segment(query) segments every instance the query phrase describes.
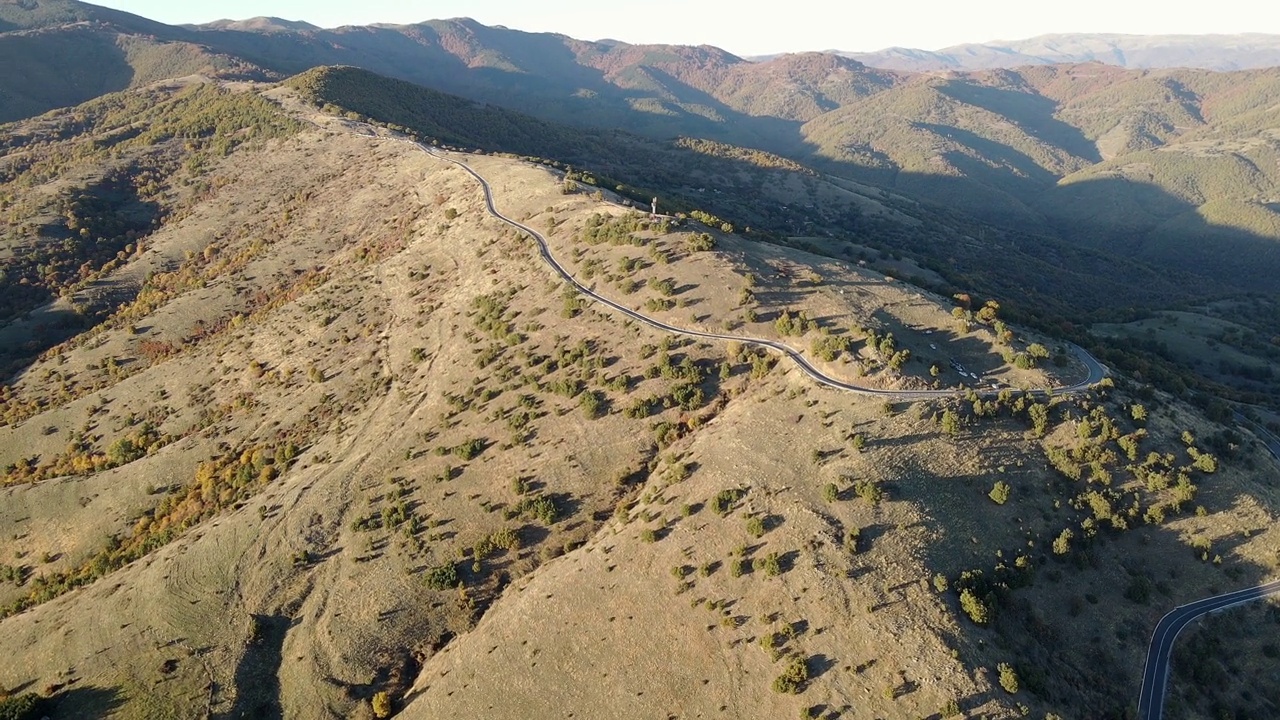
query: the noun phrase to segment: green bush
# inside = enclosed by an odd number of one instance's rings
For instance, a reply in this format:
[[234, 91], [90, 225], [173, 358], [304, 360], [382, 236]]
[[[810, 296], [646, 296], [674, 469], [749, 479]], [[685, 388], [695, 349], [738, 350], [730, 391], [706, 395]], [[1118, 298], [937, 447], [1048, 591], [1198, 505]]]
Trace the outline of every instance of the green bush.
[[430, 588], [436, 590], [446, 590], [455, 587], [458, 582], [458, 576], [456, 566], [452, 563], [447, 563], [430, 568], [426, 572], [424, 578], [425, 584]]
[[839, 492], [837, 486], [833, 483], [828, 483], [823, 486], [822, 495], [825, 501], [829, 503], [835, 502], [838, 498]]
[[966, 588], [961, 591], [960, 598], [961, 608], [975, 624], [985, 626], [990, 622], [991, 616], [990, 610], [986, 602], [970, 589]]
[[996, 504], [1001, 505], [1005, 504], [1008, 500], [1010, 496], [1010, 486], [1005, 481], [997, 481], [988, 495]]
[[787, 662], [782, 673], [773, 682], [773, 691], [784, 694], [799, 694], [809, 678], [809, 672], [806, 658], [800, 655], [793, 655]]
[[865, 479], [855, 480], [854, 486], [854, 490], [857, 496], [873, 506], [877, 505], [883, 500], [884, 492], [880, 485], [872, 480]]
[[772, 552], [757, 561], [764, 574], [769, 577], [773, 577], [781, 574], [782, 572], [780, 557], [777, 552]]
[[478, 438], [473, 438], [453, 448], [452, 451], [454, 455], [465, 461], [469, 461], [475, 458], [485, 449], [486, 445], [485, 440]]
[[24, 694], [8, 697], [0, 696], [0, 720], [33, 720], [44, 716], [44, 700], [33, 693], [24, 693]]
[[595, 390], [582, 392], [578, 398], [584, 414], [591, 419], [599, 418], [605, 414], [605, 403], [603, 395]]
[[742, 496], [745, 493], [739, 489], [728, 489], [720, 491], [712, 500], [711, 509], [717, 514], [723, 516], [729, 513], [734, 505]]
[[999, 682], [1001, 687], [1009, 694], [1014, 694], [1018, 692], [1019, 688], [1019, 678], [1014, 668], [1009, 663], [1000, 663], [997, 668], [999, 673]]

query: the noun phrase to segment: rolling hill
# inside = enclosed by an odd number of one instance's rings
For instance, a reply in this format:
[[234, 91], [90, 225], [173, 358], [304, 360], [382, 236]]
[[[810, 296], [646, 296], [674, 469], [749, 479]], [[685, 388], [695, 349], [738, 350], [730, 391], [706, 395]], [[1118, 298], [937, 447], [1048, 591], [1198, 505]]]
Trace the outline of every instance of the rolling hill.
[[[831, 173], [967, 213], [1016, 231], [1053, 235], [1174, 270], [1189, 269], [1234, 292], [1266, 290], [1275, 271], [1276, 188], [1268, 160], [1278, 75], [1273, 70], [1221, 73], [1202, 70], [1123, 70], [1095, 63], [934, 74], [886, 72], [832, 54], [808, 53], [752, 63], [712, 47], [642, 46], [611, 41], [590, 43], [559, 35], [487, 27], [468, 19], [441, 20], [408, 26], [350, 27], [328, 30], [264, 19], [172, 28], [70, 0], [52, 0], [6, 9], [5, 22], [27, 30], [0, 34], [13, 56], [74, 80], [77, 68], [94, 67], [82, 83], [50, 82], [38, 73], [16, 74], [7, 113], [16, 117], [131, 85], [200, 70], [293, 74], [318, 65], [349, 65], [563, 124], [622, 130], [659, 139], [703, 138], [779, 154]], [[61, 46], [79, 49], [42, 54], [29, 49]], [[1114, 199], [1108, 208], [1088, 200], [1100, 196]]]
[[[74, 44], [90, 56], [115, 57], [117, 74], [92, 73], [93, 84], [25, 83], [39, 90], [12, 91], [11, 117], [164, 76], [233, 65], [244, 72], [293, 74], [318, 65], [349, 65], [563, 124], [620, 130], [664, 140], [682, 136], [759, 149], [937, 206], [953, 208], [1009, 230], [1056, 237], [1174, 271], [1189, 271], [1226, 292], [1266, 291], [1277, 269], [1275, 186], [1270, 163], [1276, 71], [1128, 70], [1092, 63], [935, 74], [884, 71], [832, 54], [808, 53], [751, 62], [712, 47], [642, 46], [616, 42], [583, 42], [564, 36], [487, 27], [466, 18], [402, 26], [349, 27], [330, 30], [265, 20], [170, 28], [69, 0], [53, 0], [6, 13], [6, 23], [31, 30], [0, 35], [0, 43], [43, 69], [57, 65], [22, 43], [45, 48]], [[57, 62], [85, 67], [89, 57], [59, 52]], [[149, 38], [119, 49], [142, 28]]]
[[[546, 717], [700, 712], [733, 716], [1124, 714], [1134, 701], [1147, 632], [1165, 606], [1274, 573], [1277, 543], [1266, 450], [1175, 397], [1121, 375], [1076, 396], [1029, 396], [1017, 388], [1069, 384], [1083, 374], [1054, 337], [1041, 334], [854, 263], [740, 235], [724, 224], [652, 222], [582, 173], [492, 147], [473, 154], [444, 148], [452, 142], [499, 143], [518, 122], [559, 137], [557, 127], [438, 95], [339, 69], [316, 70], [278, 86], [191, 79], [118, 94], [6, 128], [7, 248], [13, 258], [56, 248], [58, 272], [86, 263], [88, 275], [35, 275], [57, 298], [6, 317], [4, 332], [83, 317], [7, 384], [1, 409], [0, 598], [0, 682], [13, 704], [36, 694], [51, 717], [442, 717]], [[755, 335], [791, 345], [833, 375], [877, 389], [951, 388], [972, 382], [956, 365], [1005, 384], [1005, 392], [902, 402], [822, 389], [794, 367], [745, 344], [680, 339], [586, 301], [552, 271], [528, 236], [491, 217], [480, 187], [455, 161], [485, 177], [497, 209], [546, 235], [547, 250], [596, 293], [680, 327]], [[1185, 703], [1253, 712], [1277, 700], [1266, 687], [1245, 698], [1181, 689]], [[446, 139], [430, 154], [400, 139], [428, 121]], [[347, 106], [359, 100], [389, 115], [378, 127]]]
[[[18, 120], [0, 127], [0, 654], [0, 715], [139, 718], [986, 717], [1131, 717], [1150, 631], [1167, 607], [1271, 578], [1280, 570], [1276, 460], [1254, 431], [1280, 420], [1279, 187], [1280, 71], [1132, 70], [1094, 62], [941, 72], [886, 71], [825, 52], [752, 62], [712, 47], [642, 46], [488, 27], [467, 19], [328, 30], [267, 17], [178, 28], [68, 0], [0, 2], [1, 112]], [[1174, 672], [1169, 717], [1268, 717], [1280, 703], [1275, 685], [1256, 681], [1275, 647], [1246, 641], [1237, 660], [1209, 633], [1195, 634], [1192, 665]], [[821, 385], [784, 355], [742, 339], [774, 342], [858, 393]], [[1112, 371], [1098, 377], [1072, 342], [1086, 347]]]

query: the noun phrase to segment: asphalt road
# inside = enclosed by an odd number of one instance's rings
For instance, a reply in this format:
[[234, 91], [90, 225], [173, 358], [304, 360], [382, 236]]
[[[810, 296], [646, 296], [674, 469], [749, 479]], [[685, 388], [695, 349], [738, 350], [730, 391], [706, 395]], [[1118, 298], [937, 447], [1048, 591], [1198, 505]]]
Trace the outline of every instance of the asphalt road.
[[[694, 330], [677, 327], [644, 315], [598, 294], [578, 281], [552, 254], [546, 238], [536, 230], [504, 215], [497, 210], [490, 185], [485, 178], [465, 163], [445, 155], [431, 147], [402, 138], [392, 138], [413, 145], [437, 158], [456, 165], [472, 176], [482, 188], [488, 212], [496, 218], [527, 234], [536, 241], [541, 256], [561, 278], [571, 285], [582, 295], [624, 316], [654, 328], [682, 336], [721, 341], [732, 341], [771, 349], [789, 358], [807, 375], [820, 385], [839, 390], [874, 396], [903, 399], [918, 399], [961, 396], [965, 392], [957, 389], [937, 390], [890, 390], [855, 385], [827, 376], [815, 367], [798, 351], [782, 343], [767, 339]], [[1096, 359], [1074, 344], [1067, 345], [1088, 369], [1088, 377], [1077, 384], [1045, 390], [1030, 391], [1033, 395], [1070, 394], [1083, 391], [1106, 376], [1107, 371]], [[999, 391], [977, 389], [981, 396], [995, 396]]]
[[1177, 636], [1187, 625], [1205, 615], [1256, 600], [1280, 592], [1280, 580], [1266, 584], [1196, 601], [1176, 608], [1164, 616], [1156, 626], [1147, 655], [1138, 707], [1138, 720], [1160, 720], [1167, 686], [1171, 651]]
[[1280, 461], [1280, 438], [1263, 426], [1251, 420], [1237, 410], [1234, 414], [1235, 420], [1239, 423], [1244, 424], [1262, 441], [1274, 458]]
[[[960, 390], [889, 390], [859, 386], [831, 378], [816, 368], [799, 352], [781, 343], [766, 339], [693, 330], [673, 326], [639, 313], [598, 294], [578, 281], [551, 253], [546, 238], [536, 230], [503, 215], [495, 207], [492, 190], [485, 178], [465, 163], [445, 156], [432, 148], [415, 143], [420, 148], [438, 158], [454, 164], [470, 174], [482, 187], [487, 208], [491, 215], [526, 233], [536, 241], [541, 256], [562, 278], [585, 296], [633, 320], [673, 334], [713, 340], [734, 341], [771, 349], [788, 357], [807, 375], [821, 385], [840, 390], [870, 395], [909, 399], [957, 396]], [[1280, 580], [1267, 584], [1200, 600], [1177, 608], [1162, 618], [1155, 630], [1146, 661], [1139, 705], [1139, 720], [1160, 720], [1167, 683], [1170, 654], [1178, 634], [1190, 623], [1203, 616], [1280, 592]], [[1082, 348], [1068, 343], [1070, 349], [1088, 370], [1088, 378], [1074, 385], [1032, 392], [1036, 394], [1068, 394], [1082, 391], [1107, 376], [1106, 368]], [[1278, 441], [1272, 434], [1266, 433], [1267, 442]], [[983, 391], [986, 396], [995, 391]], [[1272, 446], [1273, 453], [1280, 449]]]

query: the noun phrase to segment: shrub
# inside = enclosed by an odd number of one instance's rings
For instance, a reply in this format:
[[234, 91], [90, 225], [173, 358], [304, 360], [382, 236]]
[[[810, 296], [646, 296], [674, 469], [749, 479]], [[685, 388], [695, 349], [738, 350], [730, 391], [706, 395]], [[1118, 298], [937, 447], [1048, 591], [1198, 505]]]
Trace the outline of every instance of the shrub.
[[1070, 543], [1074, 536], [1073, 531], [1069, 528], [1063, 530], [1057, 538], [1053, 541], [1052, 548], [1053, 552], [1057, 555], [1066, 555], [1070, 550]]
[[762, 537], [766, 531], [762, 517], [756, 516], [747, 519], [746, 524], [747, 532], [756, 538]]
[[715, 238], [708, 233], [699, 233], [688, 236], [687, 243], [689, 250], [693, 252], [708, 251], [715, 247]]
[[519, 537], [515, 530], [509, 527], [504, 527], [491, 534], [488, 539], [489, 544], [496, 548], [501, 548], [509, 551], [519, 549]]
[[940, 421], [941, 428], [946, 435], [954, 436], [958, 435], [960, 428], [959, 416], [952, 409], [947, 409], [942, 414]]
[[966, 588], [961, 591], [960, 598], [961, 608], [976, 625], [987, 625], [990, 621], [990, 610], [986, 602], [979, 597], [970, 588]]
[[829, 503], [835, 502], [838, 498], [839, 493], [837, 486], [833, 483], [828, 483], [823, 487], [822, 494], [825, 501]]
[[872, 480], [865, 479], [855, 480], [854, 487], [855, 493], [862, 499], [872, 506], [878, 505], [883, 498], [884, 494], [883, 490], [878, 483]]
[[774, 681], [772, 686], [774, 691], [783, 694], [799, 694], [809, 678], [809, 673], [806, 658], [799, 655], [793, 655], [788, 661], [782, 673]]
[[457, 569], [453, 563], [446, 563], [428, 569], [424, 577], [424, 581], [429, 588], [436, 590], [446, 590], [456, 586], [458, 581]]
[[1005, 504], [1008, 500], [1010, 495], [1010, 486], [1005, 481], [997, 481], [988, 495], [996, 504], [1001, 505]]
[[733, 505], [741, 498], [744, 493], [738, 489], [728, 489], [720, 491], [712, 500], [711, 505], [712, 510], [719, 515], [723, 516], [728, 514], [732, 509]]
[[843, 543], [845, 550], [851, 554], [857, 554], [860, 550], [860, 542], [861, 528], [852, 528], [846, 531]]
[[525, 497], [515, 508], [519, 514], [535, 518], [545, 525], [550, 525], [554, 523], [559, 515], [554, 501], [549, 497], [541, 495], [536, 497]]
[[479, 438], [473, 438], [453, 448], [452, 451], [454, 455], [465, 461], [470, 461], [479, 455], [486, 447], [484, 440]]
[[392, 704], [389, 694], [385, 691], [380, 691], [375, 694], [371, 700], [372, 708], [375, 717], [381, 720], [391, 717], [392, 711]]
[[1019, 678], [1014, 668], [1009, 663], [1000, 663], [997, 668], [999, 673], [999, 682], [1002, 688], [1009, 694], [1014, 694], [1018, 692], [1019, 688]]
[[585, 415], [592, 420], [601, 417], [604, 413], [604, 409], [605, 403], [602, 395], [596, 391], [588, 391], [581, 393], [579, 402]]
[[0, 720], [32, 720], [43, 716], [42, 712], [44, 703], [40, 697], [33, 693], [26, 693], [14, 696], [8, 696], [0, 690]]
[[766, 576], [773, 577], [781, 574], [782, 570], [781, 566], [780, 557], [777, 552], [771, 552], [759, 561], [762, 570]]
[[1027, 408], [1027, 413], [1032, 423], [1033, 433], [1035, 437], [1041, 437], [1046, 433], [1048, 418], [1048, 408], [1045, 404], [1036, 403]]

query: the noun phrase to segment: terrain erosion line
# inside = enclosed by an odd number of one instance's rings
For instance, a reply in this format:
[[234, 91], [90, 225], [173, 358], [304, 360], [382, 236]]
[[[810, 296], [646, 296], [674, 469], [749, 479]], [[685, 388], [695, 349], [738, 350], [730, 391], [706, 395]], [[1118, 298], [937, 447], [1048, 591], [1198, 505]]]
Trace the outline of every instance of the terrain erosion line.
[[1208, 614], [1220, 611], [1280, 593], [1280, 580], [1199, 600], [1176, 608], [1161, 618], [1154, 631], [1145, 662], [1138, 706], [1138, 720], [1161, 720], [1170, 669], [1170, 657], [1174, 643], [1182, 630], [1192, 622]]
[[[874, 396], [908, 399], [947, 397], [959, 397], [965, 394], [959, 390], [889, 390], [856, 385], [837, 380], [825, 374], [812, 365], [800, 352], [782, 343], [762, 338], [707, 332], [673, 326], [640, 313], [598, 294], [577, 280], [551, 253], [548, 241], [541, 233], [500, 213], [495, 206], [491, 186], [481, 174], [464, 162], [445, 156], [435, 149], [408, 139], [390, 138], [413, 145], [434, 157], [453, 164], [464, 170], [480, 184], [489, 214], [533, 238], [538, 245], [540, 255], [562, 279], [570, 284], [581, 294], [627, 317], [662, 331], [695, 338], [744, 343], [773, 350], [789, 358], [808, 376], [821, 385], [834, 389]], [[1106, 376], [1106, 369], [1088, 353], [1074, 344], [1069, 344], [1072, 350], [1087, 367], [1088, 375], [1085, 380], [1074, 385], [1048, 389], [1026, 391], [1034, 395], [1069, 394], [1083, 391]], [[997, 395], [993, 390], [979, 391], [979, 395], [990, 396]]]

